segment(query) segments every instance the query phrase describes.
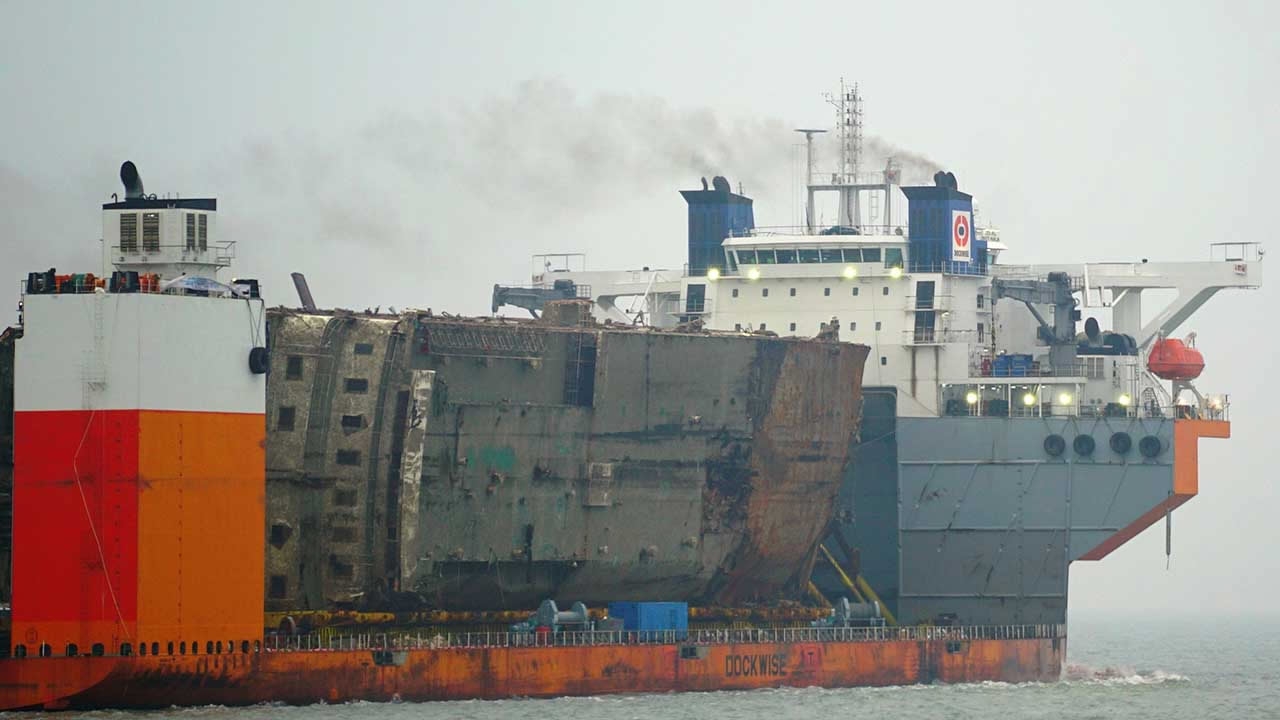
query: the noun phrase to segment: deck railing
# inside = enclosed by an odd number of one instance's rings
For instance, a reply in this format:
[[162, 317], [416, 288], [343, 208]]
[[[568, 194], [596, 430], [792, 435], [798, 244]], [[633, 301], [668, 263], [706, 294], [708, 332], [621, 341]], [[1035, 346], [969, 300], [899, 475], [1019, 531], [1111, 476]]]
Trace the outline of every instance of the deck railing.
[[598, 630], [543, 632], [394, 633], [339, 635], [332, 633], [313, 633], [302, 635], [279, 635], [268, 638], [264, 649], [269, 652], [293, 651], [409, 650], [463, 648], [551, 647], [610, 645], [706, 645], [815, 642], [953, 641], [988, 640], [1050, 639], [1066, 637], [1066, 625], [1036, 624], [1031, 625], [959, 626], [859, 627], [805, 627], [674, 631], [610, 631]]

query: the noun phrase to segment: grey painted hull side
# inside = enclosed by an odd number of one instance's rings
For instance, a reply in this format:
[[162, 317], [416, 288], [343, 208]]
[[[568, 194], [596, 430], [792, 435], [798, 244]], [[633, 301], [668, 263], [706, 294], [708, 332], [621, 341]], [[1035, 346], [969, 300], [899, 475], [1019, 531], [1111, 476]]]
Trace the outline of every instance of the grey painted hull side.
[[[1066, 623], [1068, 566], [1166, 501], [1173, 491], [1173, 420], [1165, 419], [1113, 418], [893, 418], [881, 390], [867, 387], [863, 434], [841, 493], [835, 528], [859, 548], [861, 572], [904, 622], [924, 621], [952, 613], [965, 623]], [[1143, 457], [1138, 448], [1140, 438], [1159, 437], [1162, 451], [1154, 458]], [[1129, 433], [1132, 448], [1124, 454], [1113, 451], [1109, 441], [1115, 433]], [[1061, 435], [1067, 447], [1057, 458], [1045, 451], [1046, 436]], [[1080, 434], [1092, 437], [1096, 449], [1089, 455], [1077, 454], [1072, 443]], [[843, 595], [827, 575], [818, 575], [824, 589]]]

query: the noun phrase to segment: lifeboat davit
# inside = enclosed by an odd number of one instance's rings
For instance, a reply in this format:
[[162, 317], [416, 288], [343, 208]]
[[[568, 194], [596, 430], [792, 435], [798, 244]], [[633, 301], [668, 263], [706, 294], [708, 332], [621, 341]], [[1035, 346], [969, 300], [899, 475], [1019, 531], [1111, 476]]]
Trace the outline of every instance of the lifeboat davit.
[[1151, 372], [1162, 379], [1183, 381], [1197, 378], [1202, 372], [1205, 366], [1202, 354], [1196, 349], [1187, 345], [1183, 340], [1167, 338], [1155, 342], [1148, 359], [1148, 367]]

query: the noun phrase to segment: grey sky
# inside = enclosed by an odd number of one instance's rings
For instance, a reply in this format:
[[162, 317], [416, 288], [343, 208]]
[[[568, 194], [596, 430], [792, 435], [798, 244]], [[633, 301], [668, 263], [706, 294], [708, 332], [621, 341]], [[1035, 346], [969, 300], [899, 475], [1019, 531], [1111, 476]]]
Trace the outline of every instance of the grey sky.
[[[722, 172], [756, 198], [760, 224], [784, 224], [794, 219], [792, 127], [830, 125], [832, 112], [820, 97], [844, 76], [863, 84], [868, 135], [928, 157], [953, 171], [1002, 233], [1012, 262], [1206, 258], [1210, 241], [1268, 239], [1278, 181], [1276, 11], [1264, 3], [635, 3], [615, 7], [605, 3], [22, 3], [0, 0], [0, 281], [0, 302], [16, 303], [18, 278], [36, 268], [97, 269], [98, 205], [117, 189], [121, 160], [137, 162], [149, 192], [218, 196], [222, 238], [238, 241], [237, 274], [262, 278], [272, 303], [293, 303], [287, 272], [304, 270], [320, 303], [356, 308], [395, 305], [484, 313], [492, 283], [526, 280], [534, 251], [585, 251], [592, 268], [683, 263], [684, 206], [675, 190], [694, 187], [700, 175]], [[1233, 393], [1234, 440], [1202, 443], [1200, 496], [1175, 514], [1173, 570], [1164, 571], [1163, 531], [1152, 529], [1101, 563], [1073, 565], [1071, 600], [1075, 609], [1209, 608], [1268, 611], [1280, 586], [1271, 550], [1280, 544], [1270, 431], [1280, 426], [1273, 335], [1277, 278], [1263, 291], [1219, 295], [1190, 324], [1209, 363], [1200, 387]]]

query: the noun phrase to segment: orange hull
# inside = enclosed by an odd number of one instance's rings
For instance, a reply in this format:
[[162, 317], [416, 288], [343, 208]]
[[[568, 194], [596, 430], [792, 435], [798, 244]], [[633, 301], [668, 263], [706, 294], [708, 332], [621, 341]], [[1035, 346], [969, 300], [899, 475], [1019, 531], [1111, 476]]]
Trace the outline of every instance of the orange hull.
[[851, 642], [768, 642], [701, 645], [591, 645], [585, 646], [452, 648], [397, 651], [359, 650], [283, 651], [202, 656], [31, 658], [0, 661], [0, 707], [49, 709], [146, 708], [205, 704], [242, 705], [270, 702], [309, 704], [316, 702], [487, 699], [648, 692], [731, 690], [789, 686], [856, 687], [940, 682], [1051, 681], [1059, 677], [1065, 655], [1065, 638], [992, 640], [894, 640]]

